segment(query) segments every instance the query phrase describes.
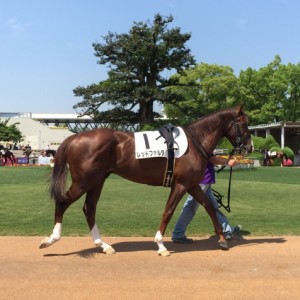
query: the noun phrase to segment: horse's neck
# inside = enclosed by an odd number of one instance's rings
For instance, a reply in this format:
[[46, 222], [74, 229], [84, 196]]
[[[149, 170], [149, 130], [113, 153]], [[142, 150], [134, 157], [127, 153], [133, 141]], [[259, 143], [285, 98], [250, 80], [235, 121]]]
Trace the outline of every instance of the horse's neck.
[[212, 154], [219, 141], [223, 136], [224, 138], [224, 132], [222, 126], [221, 127], [218, 123], [213, 124], [208, 120], [203, 120], [200, 125], [195, 124], [194, 129], [195, 134], [196, 132], [196, 137], [202, 145], [205, 150], [209, 155]]
[[216, 147], [219, 141], [223, 136], [221, 134], [221, 130], [213, 130], [203, 138], [203, 146], [206, 150], [208, 153], [212, 154]]

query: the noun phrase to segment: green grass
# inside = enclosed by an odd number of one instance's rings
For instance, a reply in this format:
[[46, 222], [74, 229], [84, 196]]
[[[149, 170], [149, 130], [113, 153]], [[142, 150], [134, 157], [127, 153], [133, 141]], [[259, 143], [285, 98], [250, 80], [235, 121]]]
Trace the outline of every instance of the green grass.
[[[243, 233], [255, 236], [264, 235], [300, 235], [300, 168], [261, 167], [256, 169], [238, 170], [233, 171], [231, 194], [231, 206], [232, 212], [227, 214], [232, 225], [243, 224]], [[52, 232], [54, 215], [54, 203], [49, 197], [47, 189], [48, 180], [52, 170], [48, 167], [0, 167], [0, 235], [48, 235]], [[112, 174], [106, 181], [98, 206], [97, 220], [101, 233], [105, 236], [154, 236], [160, 223], [163, 210], [170, 190], [162, 187], [153, 187], [130, 182]], [[82, 210], [83, 198], [72, 205], [67, 211], [64, 217], [63, 230], [63, 235], [88, 235], [89, 231]], [[202, 207], [201, 207], [186, 233], [190, 236], [202, 236], [214, 233], [212, 223]], [[217, 175], [217, 184], [213, 187], [225, 196], [227, 194], [229, 171], [223, 171]], [[170, 236], [178, 215], [184, 202], [185, 197], [180, 203], [167, 229], [166, 235]]]

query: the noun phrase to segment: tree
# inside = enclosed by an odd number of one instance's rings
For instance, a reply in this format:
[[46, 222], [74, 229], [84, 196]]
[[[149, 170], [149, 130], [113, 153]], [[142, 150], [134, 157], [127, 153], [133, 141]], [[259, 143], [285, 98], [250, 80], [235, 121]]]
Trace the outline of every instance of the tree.
[[0, 141], [10, 142], [8, 141], [16, 142], [20, 142], [22, 138], [22, 134], [16, 125], [19, 123], [15, 123], [11, 125], [8, 125], [9, 119], [4, 120], [6, 121], [0, 121]]
[[288, 120], [291, 121], [296, 121], [300, 119], [300, 64], [296, 65], [289, 64], [285, 65], [281, 64], [281, 60], [279, 56], [276, 56], [274, 60], [265, 67], [255, 70], [249, 68], [245, 71], [241, 71], [239, 76], [240, 86], [240, 96], [244, 101], [249, 112], [252, 125]]
[[286, 87], [286, 91], [285, 98], [282, 105], [283, 113], [283, 119], [286, 120], [295, 122], [300, 120], [300, 64], [299, 62], [296, 66], [290, 63], [285, 67], [286, 76], [287, 80], [285, 81]]
[[[166, 17], [156, 14], [152, 24], [139, 22], [135, 22], [133, 26], [128, 33], [122, 34], [118, 34], [109, 32], [102, 43], [94, 43], [95, 54], [98, 59], [98, 64], [109, 66], [108, 79], [85, 87], [78, 87], [74, 89], [75, 96], [80, 96], [84, 99], [73, 107], [76, 109], [82, 109], [81, 113], [89, 115], [99, 122], [107, 122], [113, 125], [124, 124], [128, 123], [135, 124], [152, 124], [155, 117], [160, 115], [154, 111], [154, 106], [155, 100], [164, 105], [174, 100], [177, 96], [166, 90], [168, 86], [179, 84], [176, 80], [163, 77], [164, 72], [167, 70], [181, 72], [195, 63], [190, 51], [184, 44], [192, 37], [189, 33], [182, 34], [179, 27], [168, 29], [168, 25], [174, 20], [172, 16]], [[112, 108], [105, 111], [101, 111], [102, 104], [109, 104]]]
[[176, 118], [190, 122], [209, 113], [228, 107], [232, 106], [236, 104], [236, 96], [238, 89], [238, 82], [236, 77], [233, 72], [232, 68], [226, 66], [222, 66], [214, 64], [200, 63], [195, 68], [184, 71], [183, 74], [175, 74], [174, 77], [177, 77], [182, 86], [172, 87], [170, 89], [173, 93], [180, 94], [185, 100], [174, 102], [165, 106], [165, 111], [168, 117]]
[[175, 74], [173, 77], [178, 79], [182, 84], [193, 86], [189, 88], [175, 87], [170, 88], [173, 92], [181, 95], [184, 101], [174, 101], [172, 106], [168, 104], [165, 107], [165, 111], [168, 117], [178, 118], [184, 124], [211, 112], [224, 108], [242, 103], [244, 104], [250, 117], [251, 125], [282, 121], [286, 120], [291, 121], [296, 121], [300, 120], [300, 64], [294, 65], [290, 63], [287, 65], [282, 64], [279, 56], [276, 56], [273, 61], [266, 66], [256, 70], [249, 68], [241, 72], [238, 78], [234, 75], [233, 71], [230, 67], [214, 65], [203, 63], [199, 64], [195, 68], [184, 71], [183, 74]]

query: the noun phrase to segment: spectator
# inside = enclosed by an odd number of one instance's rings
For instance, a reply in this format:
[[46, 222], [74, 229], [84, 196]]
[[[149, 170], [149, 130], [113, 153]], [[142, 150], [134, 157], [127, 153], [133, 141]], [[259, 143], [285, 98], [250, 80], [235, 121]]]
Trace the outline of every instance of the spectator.
[[[210, 202], [216, 211], [217, 218], [222, 227], [222, 229], [226, 239], [229, 240], [236, 234], [241, 230], [242, 226], [240, 225], [233, 227], [230, 225], [228, 220], [224, 214], [219, 210], [217, 201], [214, 196], [210, 185], [215, 183], [214, 164], [226, 164], [226, 159], [221, 157], [213, 156], [207, 164], [205, 172], [204, 179], [200, 182], [200, 186], [203, 191]], [[186, 237], [185, 232], [188, 225], [192, 220], [195, 215], [198, 208], [199, 208], [199, 204], [193, 197], [189, 195], [184, 205], [173, 232], [172, 237], [173, 242], [177, 243], [188, 244], [193, 242], [193, 240]], [[227, 164], [230, 166], [234, 166], [237, 162], [233, 159], [230, 159]]]
[[41, 151], [41, 154], [38, 158], [38, 164], [41, 165], [48, 165], [49, 163], [49, 159], [46, 155], [46, 152], [45, 151]]
[[292, 166], [293, 164], [292, 160], [288, 158], [286, 154], [283, 154], [282, 157], [282, 166]]

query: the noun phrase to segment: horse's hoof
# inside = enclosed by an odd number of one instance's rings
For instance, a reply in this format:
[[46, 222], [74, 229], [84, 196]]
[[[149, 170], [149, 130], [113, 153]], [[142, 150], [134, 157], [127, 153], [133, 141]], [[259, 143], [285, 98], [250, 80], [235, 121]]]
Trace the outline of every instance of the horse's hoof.
[[55, 238], [51, 236], [50, 237], [46, 237], [42, 240], [40, 245], [39, 248], [42, 249], [48, 247], [52, 245], [56, 242], [60, 240], [60, 237], [55, 237]]
[[106, 248], [108, 249], [103, 250], [104, 253], [109, 255], [114, 254], [116, 254], [116, 251], [111, 247]]
[[165, 257], [170, 256], [170, 252], [167, 250], [163, 250], [157, 253], [159, 254], [157, 255]]
[[226, 240], [219, 240], [218, 242], [222, 250], [229, 250], [229, 248], [228, 244]]
[[41, 242], [40, 247], [39, 245], [39, 249], [42, 249], [50, 246], [49, 239], [47, 236], [46, 238], [44, 238]]

